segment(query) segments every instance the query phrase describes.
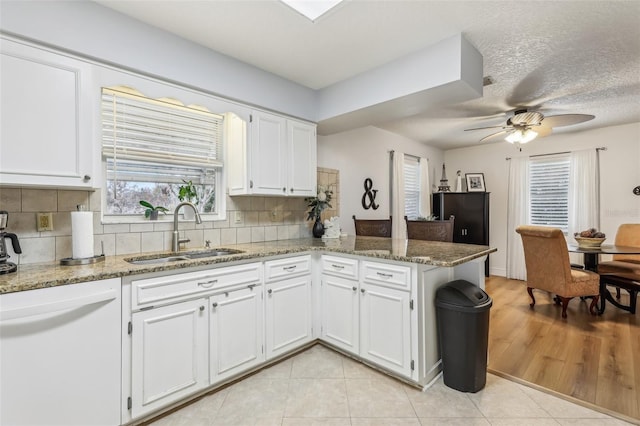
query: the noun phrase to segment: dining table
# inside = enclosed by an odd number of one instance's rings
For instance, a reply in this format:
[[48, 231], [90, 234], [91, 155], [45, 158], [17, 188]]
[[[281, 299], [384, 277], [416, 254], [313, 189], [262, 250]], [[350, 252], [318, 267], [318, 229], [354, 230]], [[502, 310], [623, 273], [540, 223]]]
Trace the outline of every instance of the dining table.
[[[600, 299], [598, 309], [599, 314], [604, 313], [606, 301], [608, 301], [615, 306], [628, 312], [635, 313], [635, 299], [637, 294], [640, 290], [640, 281], [624, 274], [608, 274], [607, 280], [600, 282]], [[640, 254], [640, 247], [612, 245], [603, 245], [595, 247], [582, 247], [576, 244], [568, 244], [568, 252], [583, 253], [584, 269], [598, 273], [599, 256], [602, 254], [616, 255], [617, 254]], [[614, 299], [607, 287], [607, 282], [612, 285], [629, 291], [631, 302], [629, 306], [622, 304]]]

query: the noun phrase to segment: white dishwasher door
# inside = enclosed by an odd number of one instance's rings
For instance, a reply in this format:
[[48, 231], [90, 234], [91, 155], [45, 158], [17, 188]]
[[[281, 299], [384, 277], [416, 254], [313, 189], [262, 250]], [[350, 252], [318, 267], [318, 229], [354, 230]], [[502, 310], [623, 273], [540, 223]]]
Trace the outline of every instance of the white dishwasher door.
[[121, 311], [121, 279], [104, 280], [0, 295], [0, 425], [45, 425], [49, 426], [58, 425], [120, 425], [120, 382], [121, 366], [120, 333]]

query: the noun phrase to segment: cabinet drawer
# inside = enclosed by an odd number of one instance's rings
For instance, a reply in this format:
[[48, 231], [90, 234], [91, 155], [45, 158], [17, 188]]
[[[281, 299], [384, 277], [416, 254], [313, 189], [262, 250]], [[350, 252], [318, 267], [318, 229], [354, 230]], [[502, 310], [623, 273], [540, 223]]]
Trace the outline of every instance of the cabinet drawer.
[[157, 304], [166, 304], [200, 295], [207, 294], [219, 289], [232, 287], [240, 285], [259, 284], [261, 277], [261, 266], [259, 262], [245, 265], [239, 265], [208, 270], [157, 277], [132, 281], [132, 308], [135, 310]]
[[374, 284], [383, 285], [395, 288], [410, 289], [410, 268], [405, 266], [395, 265], [383, 263], [378, 263], [363, 261], [362, 264], [362, 273], [363, 281]]
[[358, 278], [358, 260], [327, 255], [323, 255], [321, 258], [321, 273], [357, 280]]
[[304, 255], [291, 258], [269, 261], [265, 262], [265, 281], [266, 283], [287, 278], [310, 274], [311, 264], [310, 255]]

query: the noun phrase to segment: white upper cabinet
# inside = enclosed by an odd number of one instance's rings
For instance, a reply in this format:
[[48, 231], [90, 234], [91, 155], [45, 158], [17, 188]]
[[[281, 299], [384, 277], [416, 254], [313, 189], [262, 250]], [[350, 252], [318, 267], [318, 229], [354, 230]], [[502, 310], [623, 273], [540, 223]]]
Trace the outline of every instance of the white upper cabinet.
[[312, 196], [316, 194], [316, 170], [317, 164], [316, 141], [316, 125], [289, 119], [281, 116], [260, 111], [252, 111], [249, 130], [233, 116], [227, 118], [228, 181], [229, 195]]
[[93, 179], [92, 144], [92, 108], [90, 96], [91, 68], [89, 64], [69, 57], [2, 38], [1, 42], [0, 121], [0, 184], [5, 185], [50, 187], [91, 188], [100, 184]]

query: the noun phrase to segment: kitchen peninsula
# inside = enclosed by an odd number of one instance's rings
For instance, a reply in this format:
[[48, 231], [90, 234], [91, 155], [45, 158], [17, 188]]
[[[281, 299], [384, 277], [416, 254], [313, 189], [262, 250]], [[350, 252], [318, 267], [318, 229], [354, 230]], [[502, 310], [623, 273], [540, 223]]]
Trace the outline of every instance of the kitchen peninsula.
[[[60, 316], [69, 315], [69, 301], [87, 301], [97, 312], [113, 306], [109, 323], [92, 326], [87, 338], [100, 326], [101, 343], [109, 337], [113, 347], [99, 352], [104, 358], [109, 352], [113, 367], [122, 374], [108, 377], [110, 393], [99, 398], [106, 424], [128, 424], [142, 421], [290, 355], [318, 341], [353, 358], [417, 387], [425, 386], [437, 376], [441, 368], [437, 340], [434, 300], [436, 289], [454, 279], [464, 279], [484, 287], [484, 259], [497, 250], [486, 246], [370, 237], [347, 237], [338, 239], [303, 239], [232, 245], [224, 248], [241, 253], [209, 257], [179, 258], [174, 261], [153, 261], [176, 253], [157, 253], [133, 256], [108, 256], [104, 262], [79, 266], [45, 264], [20, 266], [17, 273], [0, 276], [2, 328], [14, 326], [13, 334], [2, 334], [3, 347], [19, 352], [19, 345], [4, 345], [16, 334], [20, 311], [33, 317], [36, 293], [49, 294], [77, 289], [100, 288], [94, 295], [66, 295], [62, 301], [43, 304], [50, 314], [61, 306]], [[3, 407], [12, 407], [4, 399], [4, 386], [36, 388], [34, 381], [43, 381], [26, 371], [3, 381]], [[46, 404], [48, 418], [69, 415], [70, 410], [62, 404]], [[72, 320], [80, 324], [89, 317], [84, 305], [75, 309], [86, 313]], [[72, 369], [79, 378], [70, 378], [81, 384], [85, 372]], [[19, 301], [20, 296], [32, 294], [29, 304]], [[44, 366], [44, 372], [51, 374], [62, 369]], [[71, 343], [85, 338], [74, 333]], [[52, 356], [39, 360], [43, 364], [58, 357]], [[178, 254], [207, 252], [186, 250]]]

